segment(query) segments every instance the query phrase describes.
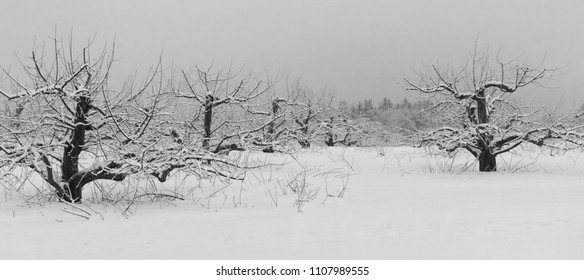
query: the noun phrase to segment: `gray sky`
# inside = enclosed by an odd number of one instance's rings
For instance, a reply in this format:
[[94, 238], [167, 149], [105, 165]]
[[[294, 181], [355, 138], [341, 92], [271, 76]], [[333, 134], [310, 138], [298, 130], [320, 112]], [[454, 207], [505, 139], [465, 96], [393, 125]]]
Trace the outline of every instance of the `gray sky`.
[[584, 95], [581, 89], [584, 80], [584, 0], [547, 1], [537, 0], [431, 0], [387, 1], [361, 0], [232, 0], [194, 1], [166, 0], [162, 1], [144, 0], [134, 1], [112, 0], [99, 1], [73, 0], [33, 1], [29, 0], [0, 0], [0, 65], [16, 64], [15, 55], [29, 56], [33, 41], [47, 41], [57, 26], [60, 36], [67, 37], [71, 30], [77, 39], [85, 39], [96, 34], [100, 41], [116, 39], [116, 53], [121, 59], [117, 65], [119, 72], [130, 74], [137, 70], [145, 71], [147, 66], [155, 62], [163, 48], [165, 60], [180, 67], [205, 66], [214, 60], [217, 67], [226, 67], [230, 63], [242, 65], [259, 73], [287, 70], [293, 78], [299, 76], [314, 89], [326, 85], [334, 89], [339, 99], [352, 100], [389, 97], [396, 101], [410, 95], [396, 83], [404, 76], [415, 77], [414, 71], [436, 63], [455, 65], [465, 61], [479, 32], [479, 44], [496, 52], [500, 47], [502, 56], [510, 58], [523, 53], [529, 61], [536, 63], [546, 55], [546, 65], [554, 67], [567, 65], [567, 72], [549, 85], [558, 86], [550, 89], [537, 89], [521, 95], [523, 99], [534, 97], [534, 102], [554, 105], [563, 97], [563, 109], [574, 109], [584, 102]]

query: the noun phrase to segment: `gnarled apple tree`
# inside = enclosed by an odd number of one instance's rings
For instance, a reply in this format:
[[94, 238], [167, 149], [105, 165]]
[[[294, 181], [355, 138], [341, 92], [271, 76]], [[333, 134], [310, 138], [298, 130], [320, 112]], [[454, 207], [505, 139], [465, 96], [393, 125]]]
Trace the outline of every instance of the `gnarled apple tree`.
[[431, 108], [445, 125], [434, 130], [419, 132], [412, 136], [415, 145], [434, 145], [443, 150], [453, 152], [459, 149], [465, 149], [479, 161], [479, 171], [488, 172], [497, 170], [497, 156], [507, 152], [525, 143], [529, 143], [541, 146], [547, 145], [556, 147], [568, 145], [580, 145], [582, 137], [573, 129], [569, 128], [561, 122], [547, 114], [543, 108], [530, 108], [519, 104], [512, 99], [513, 94], [534, 86], [541, 86], [545, 80], [553, 77], [557, 71], [553, 69], [547, 69], [540, 65], [533, 66], [519, 63], [518, 58], [508, 62], [501, 62], [498, 58], [491, 62], [487, 51], [474, 51], [467, 64], [458, 69], [442, 69], [433, 65], [426, 74], [420, 74], [417, 81], [404, 78], [407, 90], [419, 92], [423, 97], [433, 99], [434, 104]]

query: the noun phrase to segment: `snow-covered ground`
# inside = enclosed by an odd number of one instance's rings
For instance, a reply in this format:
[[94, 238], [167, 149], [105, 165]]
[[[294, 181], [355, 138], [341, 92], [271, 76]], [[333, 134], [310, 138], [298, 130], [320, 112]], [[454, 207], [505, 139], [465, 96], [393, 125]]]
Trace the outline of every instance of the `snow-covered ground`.
[[[130, 205], [126, 202], [98, 201], [99, 186], [89, 186], [83, 191], [88, 204], [79, 206], [90, 214], [61, 203], [46, 202], [38, 196], [31, 198], [23, 197], [14, 190], [3, 188], [0, 193], [0, 259], [584, 259], [584, 158], [577, 152], [558, 154], [536, 150], [524, 150], [498, 158], [500, 173], [477, 173], [473, 160], [464, 152], [453, 158], [430, 155], [428, 150], [398, 147], [381, 149], [333, 148], [304, 150], [295, 155], [253, 154], [257, 160], [277, 164], [250, 172], [244, 182], [200, 182], [193, 178], [177, 178], [161, 186], [151, 186], [145, 182], [140, 183], [141, 192], [176, 193], [186, 197], [185, 201], [143, 196]], [[109, 195], [115, 198], [117, 193], [135, 195], [133, 189], [117, 188]], [[34, 186], [20, 192], [35, 193]], [[79, 217], [73, 212], [90, 218]]]

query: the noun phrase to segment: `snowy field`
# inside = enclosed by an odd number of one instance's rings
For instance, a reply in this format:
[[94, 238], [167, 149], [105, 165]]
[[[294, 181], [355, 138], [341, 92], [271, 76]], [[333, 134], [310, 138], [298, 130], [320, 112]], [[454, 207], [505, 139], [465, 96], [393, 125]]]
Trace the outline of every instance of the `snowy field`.
[[[112, 189], [105, 185], [89, 185], [84, 190], [85, 204], [75, 207], [61, 203], [49, 202], [32, 186], [17, 190], [5, 185], [0, 192], [0, 259], [584, 259], [584, 157], [577, 152], [560, 154], [534, 149], [498, 157], [500, 173], [477, 173], [474, 161], [464, 152], [452, 158], [432, 154], [427, 150], [402, 147], [381, 149], [345, 148], [305, 149], [294, 156], [262, 153], [250, 155], [257, 161], [275, 164], [249, 173], [244, 182], [199, 181], [195, 178], [176, 177], [163, 185], [129, 180], [125, 186]], [[155, 196], [154, 193], [185, 197], [181, 200], [169, 196]]]

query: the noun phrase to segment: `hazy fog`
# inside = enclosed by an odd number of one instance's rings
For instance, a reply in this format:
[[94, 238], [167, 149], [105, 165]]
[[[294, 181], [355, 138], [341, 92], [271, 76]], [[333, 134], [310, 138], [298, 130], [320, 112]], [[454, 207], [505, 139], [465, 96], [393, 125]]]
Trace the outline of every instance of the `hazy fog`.
[[97, 34], [99, 44], [116, 39], [116, 53], [120, 59], [115, 72], [132, 74], [135, 69], [145, 71], [147, 66], [155, 62], [164, 48], [164, 60], [180, 67], [207, 65], [213, 61], [217, 67], [226, 67], [229, 63], [244, 65], [258, 73], [272, 73], [285, 70], [293, 77], [298, 76], [315, 88], [327, 85], [335, 90], [339, 98], [350, 100], [389, 97], [397, 100], [409, 95], [396, 83], [404, 76], [413, 76], [415, 71], [435, 63], [455, 65], [465, 61], [478, 35], [480, 46], [489, 46], [492, 52], [508, 58], [523, 54], [528, 61], [538, 63], [544, 56], [549, 67], [565, 66], [566, 72], [547, 89], [536, 89], [522, 95], [523, 100], [534, 95], [535, 102], [555, 104], [563, 97], [563, 109], [574, 109], [584, 102], [584, 93], [581, 86], [584, 75], [584, 0], [549, 1], [525, 0], [453, 1], [408, 1], [286, 0], [182, 1], [178, 0], [102, 1], [58, 0], [54, 1], [0, 0], [0, 65], [17, 65], [15, 56], [28, 57], [35, 38], [38, 46], [57, 30], [59, 35], [66, 38], [72, 32], [76, 39], [82, 41]]

